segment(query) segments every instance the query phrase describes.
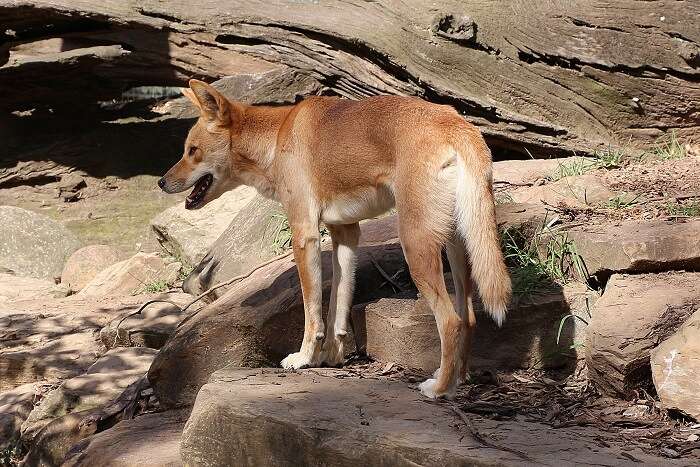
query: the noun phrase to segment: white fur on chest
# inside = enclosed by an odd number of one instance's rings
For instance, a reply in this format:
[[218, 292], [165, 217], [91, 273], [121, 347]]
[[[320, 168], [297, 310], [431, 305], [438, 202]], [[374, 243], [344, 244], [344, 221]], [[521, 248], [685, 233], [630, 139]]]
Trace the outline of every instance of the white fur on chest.
[[326, 203], [321, 212], [321, 220], [327, 224], [349, 224], [358, 222], [361, 220], [375, 217], [394, 207], [395, 201], [392, 190], [389, 187], [383, 186], [378, 188], [373, 188], [363, 189], [356, 192], [343, 194]]

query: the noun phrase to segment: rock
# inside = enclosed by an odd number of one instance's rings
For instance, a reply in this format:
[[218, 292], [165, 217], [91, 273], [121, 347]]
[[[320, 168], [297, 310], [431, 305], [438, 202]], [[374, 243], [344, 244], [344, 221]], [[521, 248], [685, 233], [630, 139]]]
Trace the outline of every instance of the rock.
[[187, 265], [197, 265], [204, 257], [211, 246], [226, 229], [237, 214], [256, 197], [256, 190], [250, 187], [243, 186], [225, 193], [219, 198], [211, 202], [201, 209], [197, 210], [185, 210], [183, 202], [166, 210], [152, 220], [151, 226], [159, 242], [168, 253], [180, 259]]
[[67, 285], [71, 291], [78, 292], [84, 287], [100, 272], [118, 262], [121, 258], [121, 253], [116, 248], [106, 245], [90, 245], [81, 248], [72, 254], [68, 259], [63, 269], [61, 276], [61, 283]]
[[[183, 289], [193, 295], [198, 295], [214, 285], [246, 272], [261, 263], [274, 257], [280, 252], [275, 243], [275, 238], [284, 219], [281, 206], [276, 202], [257, 195], [243, 208], [236, 215], [225, 230], [214, 243], [200, 263], [194, 269], [184, 282]], [[223, 288], [212, 295], [216, 297], [221, 296], [228, 288]]]
[[698, 382], [700, 382], [700, 305], [696, 305], [696, 310], [690, 318], [672, 335], [651, 352], [651, 365], [653, 381], [658, 395], [664, 407], [682, 412], [700, 422], [700, 391], [698, 391]]
[[[297, 351], [303, 334], [303, 303], [296, 267], [291, 257], [284, 257], [256, 271], [249, 277], [232, 285], [223, 297], [201, 309], [197, 314], [182, 323], [160, 351], [149, 371], [149, 380], [160, 403], [166, 407], [191, 404], [198, 390], [207, 380], [211, 373], [229, 364], [248, 366], [277, 365], [287, 354]], [[401, 247], [394, 239], [386, 243], [364, 244], [358, 250], [356, 302], [367, 302], [378, 298], [392, 290], [373, 263], [373, 259], [390, 275], [405, 268]], [[324, 300], [328, 301], [332, 266], [327, 244], [323, 254]], [[380, 228], [375, 229], [375, 239], [388, 236], [385, 231], [392, 223], [383, 221]], [[350, 337], [346, 341], [348, 351], [352, 349], [352, 341]], [[368, 229], [369, 224], [363, 224], [363, 229]]]
[[561, 167], [576, 164], [593, 164], [593, 160], [589, 158], [575, 157], [558, 158], [554, 159], [535, 159], [498, 161], [493, 163], [493, 181], [495, 185], [527, 186], [532, 185], [541, 180], [545, 180], [556, 175]]
[[100, 342], [98, 334], [101, 328], [116, 318], [136, 310], [147, 300], [157, 298], [172, 299], [177, 302], [188, 300], [189, 296], [182, 294], [150, 295], [115, 297], [82, 297], [75, 295], [63, 299], [47, 301], [43, 299], [37, 300], [0, 303], [0, 391], [8, 390], [22, 384], [42, 380], [52, 383], [84, 373], [106, 349]]
[[[476, 303], [477, 325], [473, 345], [470, 368], [495, 370], [539, 367], [554, 368], [574, 363], [570, 357], [571, 353], [576, 358], [576, 352], [583, 340], [583, 322], [575, 318], [567, 319], [557, 340], [560, 320], [567, 315], [577, 315], [587, 320], [588, 310], [596, 301], [597, 295], [581, 284], [572, 284], [551, 291], [515, 299], [511, 304], [505, 324], [499, 329], [481, 309], [480, 304]], [[384, 298], [365, 306], [357, 306], [353, 311], [353, 321], [361, 320], [363, 307], [366, 321], [366, 352], [376, 360], [398, 363], [402, 366], [431, 372], [438, 368], [440, 363], [440, 340], [433, 315], [424, 298], [405, 297], [401, 298]], [[448, 289], [452, 295], [453, 291], [451, 279], [447, 278]]]
[[71, 173], [62, 177], [58, 185], [58, 197], [65, 202], [73, 202], [78, 201], [81, 197], [81, 190], [87, 187], [87, 184], [83, 176], [77, 173]]
[[697, 307], [700, 302], [700, 273], [670, 273], [634, 275], [614, 275], [609, 279], [605, 291], [593, 308], [585, 345], [589, 379], [605, 394], [616, 396], [628, 396], [637, 388], [650, 389], [651, 379], [649, 358], [651, 350], [675, 332]]
[[179, 467], [183, 465], [179, 455], [181, 434], [190, 410], [177, 410], [143, 415], [131, 420], [124, 420], [109, 429], [93, 435], [73, 446], [66, 457], [63, 467], [91, 467], [100, 465], [114, 467]]
[[0, 273], [0, 302], [23, 299], [50, 298], [58, 298], [67, 296], [69, 292], [67, 288], [60, 286], [51, 281], [29, 277], [17, 276], [13, 274]]
[[43, 215], [16, 207], [8, 206], [0, 206], [0, 217], [3, 221], [0, 227], [0, 267], [4, 267], [14, 271], [17, 275], [33, 277], [41, 279], [53, 280], [61, 275], [65, 261], [80, 246], [77, 238], [62, 225]]
[[46, 443], [35, 442], [35, 438], [40, 431], [53, 420], [74, 412], [78, 413], [103, 406], [117, 397], [130, 385], [146, 373], [154, 357], [156, 351], [152, 349], [131, 347], [114, 349], [101, 356], [84, 374], [63, 381], [59, 387], [47, 394], [39, 404], [35, 406], [22, 426], [22, 440], [26, 446], [33, 446], [41, 444], [40, 449], [46, 449]]
[[513, 202], [520, 203], [546, 203], [553, 206], [584, 207], [606, 202], [616, 195], [605, 184], [602, 178], [593, 174], [585, 174], [583, 175], [566, 177], [551, 183], [538, 186], [527, 187], [514, 190], [509, 193]]
[[[548, 425], [525, 421], [520, 416], [505, 422], [467, 415], [471, 427], [467, 428], [450, 404], [427, 403], [417, 390], [404, 382], [389, 379], [359, 378], [350, 371], [327, 369], [304, 370], [286, 373], [276, 369], [243, 369], [227, 368], [216, 372], [200, 391], [182, 435], [180, 453], [184, 464], [201, 466], [326, 465], [337, 467], [365, 465], [398, 466], [468, 466], [575, 465], [581, 463], [601, 465], [635, 465], [625, 454], [632, 455], [641, 462], [661, 465], [663, 458], [649, 456], [638, 449], [622, 454], [618, 448], [595, 442], [600, 430], [571, 427], [554, 430]], [[491, 442], [483, 443], [474, 433]], [[510, 449], [494, 448], [493, 443]]]
[[503, 230], [509, 228], [533, 233], [540, 230], [548, 219], [554, 219], [555, 215], [550, 215], [545, 206], [539, 203], [504, 203], [496, 205], [496, 217], [499, 228]]
[[[160, 303], [155, 303], [145, 308], [142, 313], [123, 319], [125, 316], [117, 317], [100, 331], [100, 338], [104, 346], [109, 349], [117, 346], [126, 347], [146, 347], [156, 349], [161, 348], [185, 316], [179, 308], [170, 304]], [[184, 306], [194, 298], [187, 294], [173, 294], [169, 299], [180, 306]], [[195, 304], [185, 313], [191, 313], [198, 309], [201, 305]]]
[[15, 443], [19, 440], [21, 425], [29, 415], [36, 401], [40, 400], [42, 393], [38, 388], [36, 383], [29, 383], [17, 387], [11, 390], [0, 393], [0, 452], [13, 447]]
[[114, 264], [96, 275], [78, 294], [83, 297], [128, 295], [133, 294], [164, 291], [178, 279], [181, 263], [177, 262], [169, 262], [156, 254], [152, 253], [138, 253], [131, 258]]
[[575, 243], [577, 251], [584, 261], [589, 275], [607, 275], [614, 272], [639, 272], [660, 271], [672, 269], [695, 269], [700, 267], [700, 219], [679, 223], [670, 223], [659, 220], [641, 222], [635, 221], [627, 221], [617, 225], [608, 224], [574, 227], [567, 232], [567, 237]]

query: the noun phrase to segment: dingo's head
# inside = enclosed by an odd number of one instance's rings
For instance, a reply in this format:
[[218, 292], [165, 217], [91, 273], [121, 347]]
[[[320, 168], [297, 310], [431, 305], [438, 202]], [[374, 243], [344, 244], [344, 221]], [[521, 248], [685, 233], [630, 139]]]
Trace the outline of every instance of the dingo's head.
[[217, 198], [226, 191], [236, 187], [239, 183], [233, 175], [231, 164], [231, 149], [232, 139], [231, 134], [243, 111], [242, 105], [230, 101], [210, 85], [196, 80], [189, 80], [190, 89], [184, 89], [183, 94], [200, 110], [200, 117], [190, 130], [185, 143], [183, 156], [157, 183], [166, 193], [178, 193], [195, 186], [190, 195], [186, 198], [185, 205], [186, 209], [198, 209]]

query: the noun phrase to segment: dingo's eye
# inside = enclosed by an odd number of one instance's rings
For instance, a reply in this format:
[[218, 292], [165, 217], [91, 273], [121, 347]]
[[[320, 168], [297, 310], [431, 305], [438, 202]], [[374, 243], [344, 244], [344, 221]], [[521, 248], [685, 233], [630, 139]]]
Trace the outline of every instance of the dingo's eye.
[[189, 149], [188, 154], [189, 156], [193, 156], [195, 153], [197, 149], [197, 147], [193, 146], [192, 145]]

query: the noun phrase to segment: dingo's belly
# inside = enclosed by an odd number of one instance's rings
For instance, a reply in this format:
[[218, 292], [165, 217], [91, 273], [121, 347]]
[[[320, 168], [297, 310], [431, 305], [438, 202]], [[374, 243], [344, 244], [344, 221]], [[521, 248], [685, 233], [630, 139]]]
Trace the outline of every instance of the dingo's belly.
[[394, 207], [395, 203], [393, 192], [390, 187], [384, 186], [377, 188], [366, 188], [353, 193], [347, 193], [339, 195], [335, 198], [325, 203], [321, 212], [321, 220], [327, 224], [349, 224], [358, 222], [361, 220], [375, 217], [385, 212]]

